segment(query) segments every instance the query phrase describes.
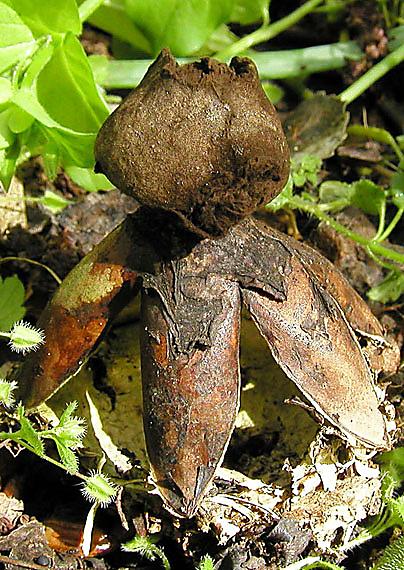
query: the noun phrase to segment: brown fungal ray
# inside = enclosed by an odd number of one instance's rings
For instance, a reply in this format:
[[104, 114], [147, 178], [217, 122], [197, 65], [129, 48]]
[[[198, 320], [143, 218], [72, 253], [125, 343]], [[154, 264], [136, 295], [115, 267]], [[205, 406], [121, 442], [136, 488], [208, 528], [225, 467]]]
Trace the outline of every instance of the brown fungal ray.
[[[139, 237], [135, 235], [130, 218], [112, 232], [86, 256], [81, 261], [69, 274], [43, 312], [37, 325], [45, 331], [46, 343], [27, 358], [18, 372], [17, 377], [20, 392], [19, 396], [28, 408], [34, 407], [52, 395], [82, 364], [104, 330], [108, 322], [128, 301], [140, 285], [138, 275], [137, 267], [144, 264], [140, 261], [143, 254], [140, 246], [136, 247], [134, 243], [139, 243]], [[144, 255], [148, 256], [146, 248]]]
[[146, 290], [142, 296], [142, 311], [144, 330], [142, 337], [142, 371], [144, 410], [144, 427], [148, 453], [154, 479], [167, 506], [181, 516], [191, 517], [206, 492], [209, 483], [222, 459], [232, 432], [239, 404], [239, 361], [240, 294], [237, 284], [212, 274], [206, 280], [192, 275], [193, 265], [185, 262], [168, 263], [158, 278], [145, 283]]
[[140, 84], [109, 117], [102, 127], [97, 138], [95, 152], [98, 167], [118, 188], [137, 199], [141, 204], [175, 212], [186, 226], [203, 237], [222, 235], [233, 225], [276, 196], [286, 183], [289, 171], [289, 151], [280, 122], [275, 110], [262, 89], [254, 63], [246, 58], [234, 58], [229, 65], [207, 58], [179, 67], [168, 50], [163, 50], [150, 68]]
[[[269, 346], [275, 359], [308, 399], [323, 416], [345, 433], [368, 445], [378, 448], [386, 448], [388, 444], [385, 421], [380, 411], [371, 373], [357, 340], [337, 301], [300, 259], [299, 250], [290, 239], [285, 241], [291, 252], [289, 266], [281, 268], [285, 278], [286, 296], [284, 300], [278, 300], [257, 290], [243, 288], [243, 299], [259, 329]], [[279, 235], [267, 227], [267, 238], [269, 242]]]
[[341, 308], [352, 329], [360, 335], [375, 340], [362, 348], [362, 349], [373, 370], [388, 375], [396, 372], [400, 364], [400, 349], [394, 341], [389, 342], [385, 340], [382, 326], [367, 304], [353, 288], [339, 270], [327, 259], [316, 250], [304, 243], [299, 242], [270, 228], [272, 234], [282, 238], [285, 244], [294, 251], [307, 271], [318, 285], [333, 297]]

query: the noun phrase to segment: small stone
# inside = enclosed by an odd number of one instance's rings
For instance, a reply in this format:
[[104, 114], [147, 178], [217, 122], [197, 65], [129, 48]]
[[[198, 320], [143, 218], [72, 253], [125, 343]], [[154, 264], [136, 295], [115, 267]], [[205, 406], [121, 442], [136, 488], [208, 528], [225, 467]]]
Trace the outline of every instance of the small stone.
[[41, 555], [35, 559], [34, 562], [40, 566], [49, 567], [51, 563], [51, 561], [48, 556], [42, 555]]

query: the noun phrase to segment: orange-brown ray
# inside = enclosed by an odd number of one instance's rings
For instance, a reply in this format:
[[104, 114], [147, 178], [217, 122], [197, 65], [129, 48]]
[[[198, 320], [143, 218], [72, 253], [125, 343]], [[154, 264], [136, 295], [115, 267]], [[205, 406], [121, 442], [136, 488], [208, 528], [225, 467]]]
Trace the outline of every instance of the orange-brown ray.
[[167, 505], [178, 514], [188, 517], [192, 515], [206, 492], [209, 483], [222, 459], [232, 432], [239, 404], [239, 361], [240, 295], [238, 285], [217, 276], [211, 276], [208, 283], [198, 280], [187, 280], [182, 273], [179, 292], [175, 290], [175, 277], [159, 283], [158, 289], [149, 289], [142, 297], [142, 310], [144, 330], [142, 341], [142, 366], [144, 413], [144, 426], [148, 452], [154, 478]]
[[45, 331], [45, 344], [27, 358], [16, 376], [20, 391], [19, 396], [28, 408], [34, 407], [52, 395], [70, 376], [76, 372], [100, 337], [110, 319], [121, 309], [136, 292], [136, 288], [140, 285], [138, 268], [140, 254], [134, 238], [131, 220], [128, 219], [101, 242], [70, 272], [46, 307], [39, 320], [37, 325]]

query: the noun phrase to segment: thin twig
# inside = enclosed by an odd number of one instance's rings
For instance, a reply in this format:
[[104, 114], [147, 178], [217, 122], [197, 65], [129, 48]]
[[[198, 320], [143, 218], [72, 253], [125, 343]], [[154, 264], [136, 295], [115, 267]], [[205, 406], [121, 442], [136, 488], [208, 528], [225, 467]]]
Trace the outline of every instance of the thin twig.
[[58, 275], [49, 267], [46, 265], [35, 260], [29, 259], [29, 258], [14, 256], [8, 256], [0, 259], [0, 263], [2, 263], [12, 261], [19, 261], [29, 263], [40, 267], [48, 272], [55, 280], [59, 285], [63, 282], [62, 281]]

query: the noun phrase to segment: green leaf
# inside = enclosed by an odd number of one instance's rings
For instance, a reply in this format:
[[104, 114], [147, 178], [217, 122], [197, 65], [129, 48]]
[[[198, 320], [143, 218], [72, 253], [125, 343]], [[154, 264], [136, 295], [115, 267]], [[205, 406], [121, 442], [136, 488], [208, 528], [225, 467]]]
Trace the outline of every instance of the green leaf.
[[363, 178], [354, 184], [354, 190], [351, 199], [351, 203], [362, 209], [366, 214], [376, 215], [380, 213], [383, 204], [386, 200], [385, 194], [381, 187], [371, 181]]
[[38, 100], [52, 118], [61, 125], [79, 132], [97, 132], [103, 122], [109, 114], [107, 106], [101, 98], [94, 81], [93, 76], [84, 51], [79, 41], [73, 34], [68, 33], [64, 39], [63, 43], [56, 47], [52, 57], [42, 70], [37, 81], [37, 94]]
[[77, 401], [73, 401], [67, 404], [65, 409], [60, 416], [58, 425], [59, 427], [64, 426], [70, 421], [73, 416], [74, 412], [76, 411], [78, 406], [78, 402]]
[[65, 442], [55, 435], [52, 438], [55, 442], [61, 461], [70, 473], [74, 473], [78, 471], [79, 466], [79, 462], [76, 453], [65, 444]]
[[155, 544], [157, 537], [151, 535], [143, 537], [137, 534], [135, 537], [122, 545], [122, 550], [126, 552], [135, 552], [141, 556], [145, 557], [147, 560], [152, 561], [159, 559], [165, 570], [170, 570], [170, 564], [163, 550]]
[[389, 45], [389, 50], [391, 51], [401, 46], [404, 42], [404, 25], [402, 25], [391, 29], [388, 31]]
[[322, 183], [319, 188], [319, 198], [321, 203], [328, 203], [338, 201], [346, 201], [346, 204], [340, 207], [344, 207], [350, 203], [354, 191], [353, 190], [352, 185], [335, 180], [330, 180]]
[[284, 95], [284, 89], [277, 84], [272, 82], [263, 82], [262, 85], [264, 91], [269, 100], [275, 105], [280, 102]]
[[108, 476], [100, 472], [94, 472], [93, 470], [87, 478], [81, 489], [81, 491], [84, 497], [91, 502], [99, 503], [102, 506], [106, 506], [115, 498], [117, 491], [117, 486], [113, 483], [111, 481]]
[[197, 51], [207, 40], [217, 27], [228, 21], [231, 15], [233, 6], [233, 0], [223, 0], [219, 2], [215, 0], [155, 0], [151, 2], [147, 0], [126, 0], [126, 7], [128, 13], [137, 26], [144, 34], [150, 42], [154, 56], [164, 47], [169, 47], [174, 54], [178, 56], [191, 54]]
[[[53, 119], [41, 105], [33, 92], [27, 89], [20, 89], [13, 99], [14, 103], [30, 114], [41, 124], [40, 129], [48, 141], [42, 150], [45, 155], [49, 152], [58, 155], [64, 165], [74, 164], [83, 167], [92, 167], [94, 164], [93, 148], [97, 132], [89, 133], [77, 132], [73, 130], [62, 126]], [[29, 141], [28, 145], [31, 151], [30, 144], [38, 153], [39, 149], [35, 145], [35, 141]]]
[[93, 25], [107, 32], [116, 38], [128, 43], [146, 54], [152, 54], [152, 49], [150, 43], [127, 14], [125, 7], [125, 0], [111, 0], [106, 2], [94, 13], [90, 17], [89, 22]]
[[20, 405], [17, 410], [18, 418], [21, 427], [16, 434], [18, 438], [27, 444], [31, 449], [35, 453], [40, 456], [44, 456], [44, 447], [39, 435], [36, 431], [31, 422], [24, 415], [25, 411], [22, 405]]
[[6, 191], [8, 190], [18, 161], [20, 157], [21, 148], [18, 139], [15, 138], [9, 145], [6, 149], [0, 151], [0, 180], [4, 187]]
[[269, 3], [268, 0], [236, 0], [230, 17], [230, 21], [239, 23], [245, 25], [264, 20], [268, 18], [268, 7]]
[[64, 445], [73, 449], [76, 449], [82, 446], [82, 439], [86, 433], [85, 420], [73, 415], [78, 406], [77, 402], [71, 402], [66, 408], [59, 420], [59, 424], [52, 429], [53, 433], [56, 434], [60, 441], [62, 441]]
[[293, 183], [294, 181], [295, 186], [300, 187], [304, 186], [308, 182], [313, 185], [317, 185], [317, 175], [321, 167], [322, 161], [318, 156], [309, 154], [305, 154], [298, 159], [292, 159], [292, 170], [291, 168]]
[[214, 562], [212, 558], [208, 555], [205, 555], [201, 560], [199, 565], [198, 566], [198, 570], [214, 570]]
[[84, 437], [86, 430], [84, 419], [76, 417], [73, 415], [77, 407], [77, 402], [72, 402], [66, 406], [66, 408], [62, 414], [57, 425], [43, 434], [44, 437], [51, 439], [55, 442], [61, 461], [69, 472], [73, 473], [78, 470], [78, 459], [74, 450], [82, 446], [82, 438]]
[[395, 302], [404, 294], [404, 273], [398, 270], [396, 271], [391, 271], [383, 281], [378, 285], [371, 288], [367, 295], [373, 301], [377, 301], [382, 303]]
[[43, 154], [43, 161], [45, 173], [49, 180], [54, 180], [56, 177], [58, 172], [58, 168], [61, 161], [60, 155], [58, 151], [57, 145], [52, 141], [48, 141], [45, 146], [45, 150]]
[[9, 109], [8, 120], [8, 126], [11, 132], [15, 134], [18, 134], [23, 132], [31, 127], [35, 119], [32, 115], [26, 112], [26, 111], [15, 105], [11, 105]]
[[44, 131], [49, 140], [49, 150], [46, 145], [43, 152], [46, 154], [50, 153], [54, 154], [55, 146], [59, 152], [55, 153], [60, 157], [61, 164], [65, 167], [73, 164], [85, 168], [94, 167], [94, 157], [93, 150], [97, 133], [82, 133], [74, 132], [70, 133], [66, 130], [62, 129], [45, 128]]
[[0, 403], [4, 406], [8, 408], [13, 407], [15, 402], [14, 392], [18, 386], [17, 382], [13, 381], [9, 381], [0, 377]]
[[383, 470], [389, 474], [395, 482], [395, 486], [399, 486], [404, 479], [404, 447], [398, 447], [390, 451], [379, 455], [377, 459], [379, 463], [381, 463], [383, 467]]
[[8, 147], [13, 143], [14, 137], [13, 133], [10, 131], [9, 124], [9, 109], [7, 109], [0, 114], [0, 149], [4, 149]]
[[60, 212], [67, 206], [74, 202], [68, 200], [57, 194], [49, 190], [45, 190], [45, 192], [43, 196], [36, 201], [40, 203], [47, 208], [53, 213], [56, 214]]
[[396, 540], [386, 548], [382, 556], [373, 568], [372, 570], [401, 570], [404, 566], [404, 537], [402, 536]]
[[396, 190], [392, 192], [392, 201], [396, 207], [400, 209], [400, 210], [404, 209], [404, 191], [400, 190]]
[[391, 180], [390, 196], [392, 197], [392, 201], [397, 208], [402, 209], [404, 208], [404, 172], [401, 171], [394, 174]]
[[390, 508], [393, 512], [398, 522], [403, 526], [404, 524], [404, 496], [400, 495], [399, 497], [390, 499], [388, 504]]
[[19, 322], [15, 323], [11, 329], [9, 337], [9, 345], [12, 350], [24, 354], [32, 350], [36, 350], [39, 346], [43, 344], [45, 340], [44, 332], [40, 329], [35, 327], [29, 323], [20, 320]]
[[226, 24], [222, 24], [211, 34], [205, 44], [204, 43], [201, 47], [192, 57], [196, 57], [198, 56], [203, 57], [210, 54], [213, 54], [225, 49], [239, 39], [229, 28]]
[[76, 134], [74, 130], [67, 128], [65, 128], [51, 117], [40, 103], [37, 98], [34, 92], [26, 88], [22, 88], [14, 95], [13, 100], [14, 104], [21, 108], [45, 126], [54, 129], [60, 129], [67, 134], [69, 133]]
[[32, 31], [36, 37], [47, 34], [71, 32], [77, 35], [81, 34], [81, 24], [77, 5], [75, 0], [43, 0], [33, 3], [32, 0], [8, 0], [8, 4], [13, 8], [24, 22]]
[[155, 545], [156, 539], [152, 536], [143, 536], [137, 535], [122, 545], [122, 550], [126, 552], [135, 552], [142, 556], [146, 557], [150, 561], [154, 561], [156, 558]]
[[0, 105], [6, 103], [11, 97], [13, 92], [11, 82], [10, 80], [4, 77], [0, 77]]
[[75, 166], [70, 166], [65, 169], [67, 173], [75, 183], [89, 192], [103, 190], [110, 190], [114, 188], [114, 185], [110, 183], [108, 179], [104, 175], [99, 173], [95, 173], [91, 170], [86, 168], [82, 168]]
[[0, 73], [12, 66], [24, 56], [29, 48], [34, 45], [34, 39], [30, 30], [14, 10], [9, 6], [0, 1]]
[[23, 306], [25, 294], [24, 287], [23, 285], [17, 276], [14, 276], [3, 279], [0, 276], [0, 330], [7, 331], [11, 328], [13, 324], [21, 319], [25, 314], [25, 309]]
[[20, 86], [24, 88], [30, 88], [35, 86], [39, 74], [52, 57], [55, 47], [58, 42], [47, 41], [37, 49], [24, 73]]

